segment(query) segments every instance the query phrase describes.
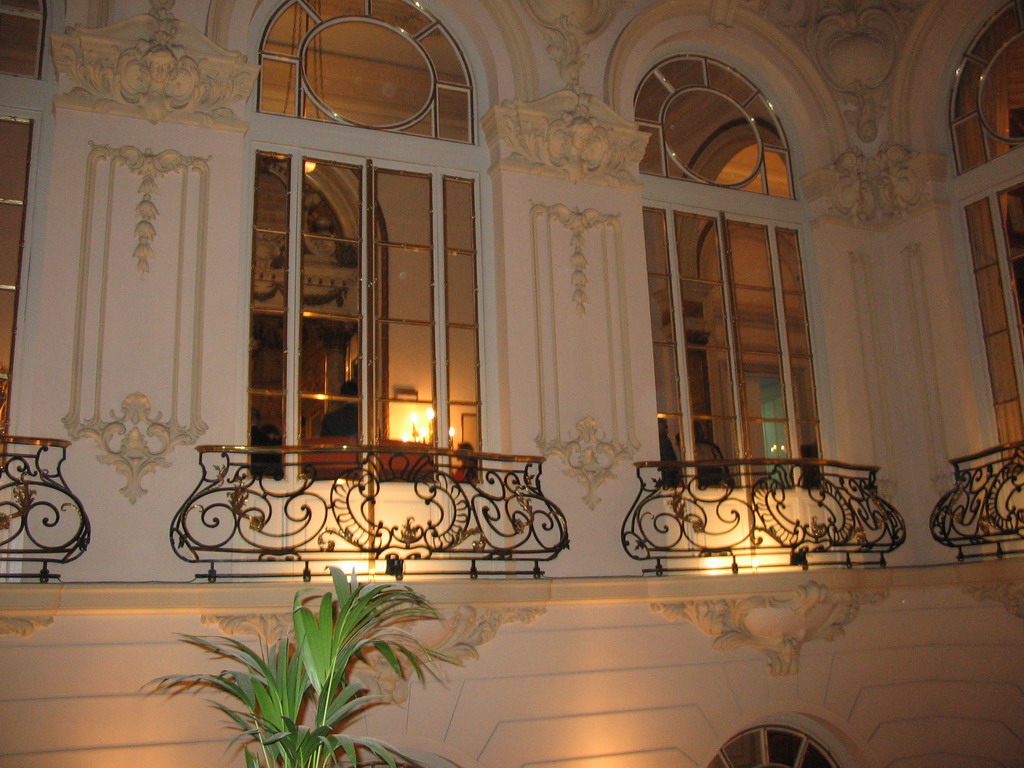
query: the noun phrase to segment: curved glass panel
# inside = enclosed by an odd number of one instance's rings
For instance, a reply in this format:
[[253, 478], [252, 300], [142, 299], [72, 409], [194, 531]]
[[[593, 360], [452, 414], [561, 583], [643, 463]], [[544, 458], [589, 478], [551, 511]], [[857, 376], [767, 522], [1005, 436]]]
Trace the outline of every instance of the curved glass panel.
[[965, 53], [956, 71], [956, 78], [950, 104], [950, 124], [958, 170], [963, 173], [1009, 151], [1024, 142], [1024, 26], [1021, 22], [1024, 15], [1024, 0], [1014, 0], [996, 13], [978, 34]]
[[261, 46], [261, 73], [258, 103], [259, 111], [469, 143], [473, 141], [472, 83], [463, 56], [440, 22], [417, 4], [399, 0], [323, 0], [313, 3], [290, 0], [281, 5], [268, 23]]
[[825, 748], [805, 733], [785, 726], [764, 726], [747, 730], [733, 737], [708, 764], [708, 768], [837, 768], [837, 764]]
[[728, 66], [701, 56], [685, 55], [665, 60], [653, 68], [640, 82], [634, 98], [634, 115], [641, 130], [651, 135], [641, 166], [641, 172], [783, 197], [792, 197], [788, 148], [773, 107], [753, 83]]

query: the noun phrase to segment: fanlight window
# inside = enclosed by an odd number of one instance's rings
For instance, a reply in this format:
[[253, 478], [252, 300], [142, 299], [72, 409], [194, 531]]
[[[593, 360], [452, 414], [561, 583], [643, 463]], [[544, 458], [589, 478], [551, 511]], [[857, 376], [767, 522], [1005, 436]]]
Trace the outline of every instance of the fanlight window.
[[950, 110], [953, 140], [959, 171], [965, 172], [1009, 151], [1024, 142], [1024, 0], [1014, 0], [997, 13], [974, 39], [957, 69]]
[[641, 166], [641, 172], [783, 197], [792, 197], [788, 147], [772, 105], [754, 84], [726, 65], [701, 56], [685, 55], [667, 60], [653, 68], [642, 80], [635, 97], [635, 118], [641, 130], [651, 134]]
[[462, 142], [472, 142], [472, 86], [463, 56], [445, 29], [417, 0], [323, 0], [314, 3], [295, 0], [284, 4], [270, 20], [261, 45], [260, 111]]
[[39, 73], [44, 27], [44, 9], [42, 3], [37, 0], [0, 0], [0, 73], [26, 77], [38, 77]]
[[732, 738], [708, 764], [707, 768], [839, 768], [826, 749], [806, 734], [790, 728], [779, 726], [768, 726], [751, 729]]

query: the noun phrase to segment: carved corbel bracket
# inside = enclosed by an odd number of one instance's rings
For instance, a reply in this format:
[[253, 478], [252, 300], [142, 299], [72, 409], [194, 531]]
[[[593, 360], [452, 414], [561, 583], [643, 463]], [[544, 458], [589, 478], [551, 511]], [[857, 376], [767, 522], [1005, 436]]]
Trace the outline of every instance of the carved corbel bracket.
[[722, 651], [747, 647], [760, 653], [767, 659], [769, 673], [774, 676], [792, 675], [798, 673], [800, 652], [805, 643], [815, 640], [834, 640], [844, 635], [846, 627], [856, 618], [862, 605], [881, 603], [886, 593], [878, 591], [836, 591], [812, 581], [787, 593], [768, 595], [755, 595], [744, 598], [685, 601], [653, 604], [651, 609], [671, 621], [690, 621], [707, 635], [715, 638], [713, 646]]
[[506, 100], [492, 108], [482, 122], [498, 168], [558, 178], [617, 186], [638, 186], [634, 170], [641, 160], [649, 137], [638, 129], [636, 124], [623, 118], [594, 96], [569, 90], [561, 90], [532, 102]]
[[944, 174], [946, 159], [935, 155], [916, 153], [900, 144], [884, 144], [875, 155], [867, 158], [859, 148], [852, 147], [840, 155], [830, 166], [808, 174], [803, 181], [808, 200], [824, 200], [830, 213], [846, 218], [856, 224], [870, 223], [885, 224], [892, 220], [905, 218], [933, 199], [932, 184]]
[[[478, 657], [478, 648], [492, 640], [502, 626], [512, 623], [530, 624], [546, 610], [542, 607], [525, 606], [509, 608], [478, 608], [467, 604], [442, 610], [439, 621], [419, 622], [411, 630], [421, 642], [458, 664]], [[244, 635], [255, 636], [267, 646], [292, 633], [291, 613], [271, 613], [267, 614], [205, 615], [200, 618], [203, 624], [217, 627], [225, 635]], [[408, 680], [397, 674], [386, 660], [378, 654], [368, 654], [366, 661], [357, 662], [352, 671], [352, 677], [364, 684], [372, 695], [382, 695], [387, 700], [400, 704], [408, 699]]]
[[63, 88], [54, 101], [59, 106], [140, 118], [156, 123], [163, 121], [242, 131], [248, 124], [237, 117], [230, 106], [248, 98], [259, 72], [259, 66], [246, 63], [245, 55], [219, 47], [190, 25], [175, 18], [171, 11], [175, 0], [151, 0], [151, 12], [131, 17], [109, 27], [94, 29], [76, 26], [52, 37], [51, 54]]
[[979, 602], [992, 602], [1000, 604], [1007, 612], [1018, 618], [1024, 619], [1024, 584], [1013, 582], [966, 587], [965, 592]]
[[29, 637], [38, 629], [52, 625], [54, 620], [53, 616], [32, 616], [0, 615], [0, 635], [9, 634], [18, 635], [22, 637]]

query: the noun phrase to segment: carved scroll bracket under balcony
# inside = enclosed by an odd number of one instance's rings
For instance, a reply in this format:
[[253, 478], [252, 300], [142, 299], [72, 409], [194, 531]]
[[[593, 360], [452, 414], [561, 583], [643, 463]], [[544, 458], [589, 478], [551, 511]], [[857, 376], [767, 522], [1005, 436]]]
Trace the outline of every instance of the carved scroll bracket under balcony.
[[930, 523], [933, 538], [942, 545], [956, 549], [958, 560], [979, 557], [1001, 557], [1005, 554], [1024, 553], [1024, 441], [951, 460], [954, 470], [954, 486], [938, 502], [932, 512]]
[[[507, 607], [478, 607], [470, 605], [462, 605], [440, 610], [440, 621], [423, 622], [409, 629], [425, 644], [458, 665], [479, 657], [478, 648], [492, 640], [502, 626], [512, 623], [530, 624], [546, 610], [542, 607], [529, 606]], [[289, 636], [292, 630], [291, 616], [285, 612], [236, 615], [205, 615], [201, 617], [202, 624], [216, 626], [226, 635], [250, 635], [269, 645], [281, 638]], [[383, 656], [375, 654], [356, 664], [352, 671], [353, 677], [365, 685], [372, 695], [381, 695], [388, 701], [401, 704], [407, 700], [409, 691], [407, 677], [399, 676]]]
[[246, 56], [219, 47], [190, 25], [175, 18], [171, 11], [175, 0], [150, 0], [151, 10], [100, 30], [77, 26], [52, 36], [52, 58], [64, 89], [54, 100], [60, 106], [144, 119], [154, 123], [163, 121], [240, 131], [244, 131], [248, 125], [232, 111], [231, 106], [248, 98], [259, 72], [259, 66], [246, 63]]
[[[646, 570], [660, 575], [669, 570], [732, 570], [827, 564], [852, 565], [876, 563], [885, 566], [885, 555], [900, 546], [905, 538], [905, 524], [899, 513], [876, 492], [876, 469], [814, 459], [766, 459], [720, 460], [685, 462], [640, 462], [636, 464], [640, 488], [622, 526], [622, 544], [630, 558], [655, 561], [655, 567]], [[666, 563], [678, 560], [688, 565], [671, 567]]]
[[530, 173], [577, 182], [586, 182], [625, 187], [637, 187], [639, 183], [635, 172], [643, 155], [648, 136], [593, 95], [565, 89], [531, 102], [507, 100], [493, 107], [482, 121], [498, 169]]
[[38, 629], [52, 625], [54, 620], [52, 616], [32, 616], [0, 615], [0, 635], [17, 635], [23, 637], [29, 637]]
[[713, 648], [724, 651], [740, 648], [749, 648], [762, 654], [767, 660], [770, 674], [776, 676], [796, 674], [799, 670], [800, 652], [805, 644], [814, 640], [834, 640], [845, 635], [845, 629], [857, 616], [863, 604], [879, 604], [885, 598], [885, 591], [836, 591], [812, 581], [787, 593], [751, 596], [743, 598], [696, 600], [654, 604], [651, 609], [671, 621], [690, 621], [705, 634], [714, 638]]

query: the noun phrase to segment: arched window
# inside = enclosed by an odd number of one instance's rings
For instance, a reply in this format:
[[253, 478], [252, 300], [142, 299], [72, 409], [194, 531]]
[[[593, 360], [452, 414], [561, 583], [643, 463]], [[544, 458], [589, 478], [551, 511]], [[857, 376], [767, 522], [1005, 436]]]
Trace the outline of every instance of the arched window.
[[[296, 123], [286, 138], [303, 149], [282, 149], [280, 139], [256, 150], [255, 163], [249, 369], [250, 443], [267, 445], [338, 441], [351, 444], [413, 441], [446, 447], [466, 443], [481, 448], [477, 293], [476, 160], [452, 169], [423, 165], [424, 148], [410, 150], [407, 138], [397, 146], [387, 132], [424, 134], [429, 137], [469, 140], [470, 81], [460, 53], [445, 30], [416, 3], [397, 0], [321, 3], [286, 2], [271, 18], [264, 36], [261, 106], [291, 104], [279, 110], [295, 117], [335, 121], [341, 137], [330, 138], [316, 125]], [[404, 96], [414, 52], [418, 52], [435, 89], [413, 108]], [[344, 136], [376, 128], [375, 157], [343, 155]], [[463, 105], [458, 119], [445, 106], [457, 90]], [[329, 7], [335, 11], [318, 18], [312, 9]]]
[[281, 6], [266, 29], [260, 51], [262, 71], [259, 93], [261, 111], [464, 142], [472, 142], [472, 91], [468, 71], [461, 53], [448, 32], [417, 0], [338, 0], [308, 3], [294, 0]]
[[783, 197], [793, 197], [787, 145], [771, 104], [754, 84], [730, 67], [702, 56], [685, 55], [671, 58], [654, 67], [642, 80], [635, 97], [635, 118], [641, 130], [651, 134], [641, 166], [641, 172]]
[[1024, 143], [1024, 0], [1013, 0], [992, 17], [971, 43], [958, 66], [950, 106], [951, 127], [958, 168], [961, 173], [982, 164]]
[[785, 726], [764, 726], [747, 730], [732, 738], [709, 763], [707, 768], [838, 768], [837, 763], [825, 748], [805, 733]]
[[971, 171], [970, 186], [982, 191], [964, 199], [964, 208], [999, 442], [1008, 443], [1024, 439], [1020, 392], [1024, 386], [1024, 356], [1021, 349], [1024, 336], [1024, 189], [1018, 169], [999, 170], [985, 163], [1024, 142], [1024, 0], [1006, 3], [983, 27], [966, 50], [955, 74], [951, 110], [951, 127], [959, 172]]
[[[735, 187], [735, 207], [726, 210], [701, 210], [691, 184], [660, 185], [658, 194], [673, 201], [647, 204], [644, 214], [659, 426], [662, 460], [756, 457], [819, 457], [818, 424], [799, 239], [795, 224], [763, 220], [756, 198], [738, 191], [748, 189], [788, 197], [791, 189], [784, 143], [771, 107], [753, 85], [724, 65], [702, 57], [678, 56], [654, 68], [641, 84], [636, 94], [637, 113], [663, 116], [654, 138], [666, 135], [664, 153], [647, 160], [674, 177]], [[693, 126], [716, 126], [684, 152], [670, 137], [688, 133], [680, 126], [694, 109]], [[710, 167], [699, 158], [719, 157]], [[725, 138], [734, 131], [744, 138]]]
[[0, 73], [33, 78], [39, 78], [45, 24], [44, 7], [40, 0], [0, 0]]

